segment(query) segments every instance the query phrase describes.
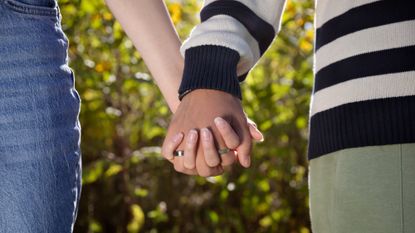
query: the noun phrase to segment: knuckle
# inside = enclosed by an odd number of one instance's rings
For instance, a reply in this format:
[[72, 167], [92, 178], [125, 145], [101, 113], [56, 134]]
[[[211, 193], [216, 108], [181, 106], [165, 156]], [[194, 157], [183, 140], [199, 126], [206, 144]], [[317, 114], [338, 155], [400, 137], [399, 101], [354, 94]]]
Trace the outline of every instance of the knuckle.
[[166, 150], [171, 151], [173, 151], [176, 147], [177, 145], [171, 142], [167, 144], [166, 149]]
[[168, 153], [164, 152], [161, 153], [164, 158], [170, 160], [170, 157]]
[[238, 147], [239, 145], [239, 140], [235, 139], [236, 140], [232, 140], [227, 143], [228, 148], [230, 149], [234, 149]]

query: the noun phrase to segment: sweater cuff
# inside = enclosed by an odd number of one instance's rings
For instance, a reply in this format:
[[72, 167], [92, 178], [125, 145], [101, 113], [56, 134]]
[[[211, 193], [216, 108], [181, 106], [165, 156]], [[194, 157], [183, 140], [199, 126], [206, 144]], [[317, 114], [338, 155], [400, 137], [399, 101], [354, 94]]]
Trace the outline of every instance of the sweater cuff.
[[240, 57], [239, 53], [235, 50], [226, 47], [214, 45], [200, 45], [202, 46], [192, 47], [185, 51], [185, 62], [183, 76], [179, 90], [179, 98], [180, 100], [187, 94], [196, 89], [211, 89], [220, 90], [232, 94], [242, 100], [241, 92], [237, 75], [237, 67]]

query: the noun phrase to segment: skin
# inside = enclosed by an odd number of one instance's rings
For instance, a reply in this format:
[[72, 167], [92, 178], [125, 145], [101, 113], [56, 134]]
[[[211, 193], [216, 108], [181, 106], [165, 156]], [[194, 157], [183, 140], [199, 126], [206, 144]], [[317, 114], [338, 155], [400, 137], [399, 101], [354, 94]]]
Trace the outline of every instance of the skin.
[[[167, 147], [166, 145], [177, 132], [187, 132], [194, 128], [201, 129], [201, 134], [202, 138], [199, 143], [196, 160], [196, 169], [199, 175], [207, 177], [218, 175], [223, 173], [223, 167], [231, 164], [235, 162], [235, 155], [231, 152], [224, 154], [219, 157], [216, 148], [222, 148], [227, 147], [235, 150], [241, 165], [247, 168], [250, 166], [250, 155], [252, 144], [252, 140], [246, 116], [242, 109], [240, 100], [232, 95], [221, 91], [203, 89], [199, 89], [193, 91], [184, 97], [173, 117], [168, 130], [163, 149]], [[230, 123], [235, 132], [231, 131], [225, 132], [225, 129], [216, 125], [215, 120], [218, 116], [223, 118]], [[180, 165], [174, 169], [187, 174], [195, 172]], [[222, 139], [220, 132], [224, 132], [226, 136], [227, 140]], [[178, 148], [183, 149], [185, 145], [180, 144]], [[181, 157], [173, 159], [183, 159]], [[205, 136], [203, 132], [207, 132]]]
[[[181, 81], [184, 64], [183, 58], [180, 53], [181, 42], [173, 25], [166, 7], [162, 0], [106, 0], [107, 4], [139, 52], [150, 71], [174, 115], [162, 148], [162, 153], [165, 158], [172, 163], [176, 171], [190, 175], [198, 175], [206, 177], [223, 174], [225, 166], [229, 166], [238, 161], [245, 167], [250, 167], [249, 156], [252, 144], [252, 140], [263, 141], [263, 136], [254, 123], [247, 118], [243, 112], [239, 99], [225, 92], [210, 90], [195, 90], [184, 97], [181, 103], [178, 99], [177, 92]], [[226, 147], [236, 150], [220, 156], [216, 149]], [[185, 155], [181, 157], [173, 156], [173, 152], [179, 149], [185, 151]]]

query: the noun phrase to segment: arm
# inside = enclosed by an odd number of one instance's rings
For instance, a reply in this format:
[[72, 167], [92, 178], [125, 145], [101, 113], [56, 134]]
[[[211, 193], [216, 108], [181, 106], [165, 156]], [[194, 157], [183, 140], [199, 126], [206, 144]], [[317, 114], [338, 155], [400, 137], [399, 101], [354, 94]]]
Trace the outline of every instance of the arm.
[[193, 29], [189, 37], [183, 44], [180, 50], [185, 59], [185, 68], [179, 92], [183, 96], [191, 90], [198, 89], [217, 89], [231, 94], [241, 99], [239, 83], [245, 79], [247, 74], [254, 66], [272, 42], [280, 28], [280, 21], [283, 9], [285, 4], [285, 0], [209, 0], [205, 0], [204, 6], [200, 14], [202, 22]]
[[172, 23], [165, 5], [162, 0], [106, 0], [107, 4], [129, 37], [133, 42], [135, 46], [140, 53], [156, 82], [168, 104], [172, 112], [175, 112], [179, 103], [177, 96], [177, 91], [182, 77], [183, 65], [183, 58], [179, 52], [181, 42]]
[[[179, 51], [181, 43], [171, 21], [163, 1], [159, 0], [106, 0], [106, 2], [140, 53], [158, 85], [172, 112], [175, 112], [180, 102], [177, 97], [177, 91], [182, 78], [183, 66], [183, 58]], [[221, 128], [222, 136], [229, 143], [240, 141], [227, 122], [223, 123]], [[194, 153], [186, 153], [186, 161], [174, 161], [175, 167], [183, 167], [184, 162], [190, 164], [188, 167], [194, 167]], [[254, 122], [247, 119], [252, 137], [256, 140], [262, 140], [263, 136], [257, 129]], [[168, 147], [173, 151], [177, 148], [177, 144], [183, 141], [190, 142], [189, 137], [184, 140], [183, 135], [179, 135], [180, 140], [171, 140]], [[197, 174], [189, 168], [186, 174]], [[226, 163], [230, 164], [234, 160], [228, 160]]]
[[[178, 132], [187, 132], [192, 128], [208, 128], [212, 130], [217, 144], [220, 148], [227, 146], [220, 137], [219, 129], [213, 124], [214, 118], [218, 116], [223, 117], [228, 120], [239, 136], [241, 143], [236, 149], [241, 164], [245, 167], [250, 167], [250, 156], [252, 143], [247, 125], [246, 118], [241, 105], [241, 96], [239, 82], [243, 81], [248, 73], [267, 49], [273, 40], [280, 27], [280, 20], [285, 0], [240, 0], [236, 1], [226, 0], [206, 0], [201, 13], [201, 23], [193, 29], [190, 36], [181, 47], [181, 51], [185, 58], [184, 72], [179, 91], [182, 101], [170, 125], [165, 142]], [[212, 163], [208, 165], [215, 169], [201, 175], [206, 176], [219, 175], [222, 170], [216, 169], [217, 163]], [[211, 152], [199, 151], [206, 157], [215, 157]], [[201, 163], [198, 155], [196, 164]]]

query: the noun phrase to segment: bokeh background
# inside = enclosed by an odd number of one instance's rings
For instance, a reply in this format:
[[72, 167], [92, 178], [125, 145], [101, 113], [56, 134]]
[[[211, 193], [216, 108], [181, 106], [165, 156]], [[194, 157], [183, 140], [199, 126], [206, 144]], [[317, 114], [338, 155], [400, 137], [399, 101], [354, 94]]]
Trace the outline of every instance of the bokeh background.
[[[284, 233], [310, 233], [307, 178], [308, 166], [306, 157], [308, 117], [308, 108], [312, 86], [313, 19], [314, 9], [312, 0], [289, 0], [282, 21], [282, 29], [277, 38], [242, 85], [244, 108], [249, 117], [254, 120], [265, 135], [265, 141], [254, 146], [252, 167], [247, 170], [236, 164], [231, 171], [223, 175], [209, 178], [187, 176], [176, 172], [169, 162], [165, 161], [160, 154], [160, 149], [171, 115], [167, 106], [139, 54], [105, 5], [104, 0], [60, 0], [63, 27], [70, 41], [70, 64], [76, 75], [76, 87], [82, 98], [81, 122], [82, 126], [83, 184], [80, 207], [75, 228], [75, 233], [94, 233], [98, 232], [113, 233], [159, 232], [186, 233], [226, 233], [230, 232], [247, 233], [277, 232]], [[182, 40], [186, 38], [193, 26], [198, 23], [202, 0], [165, 1]]]

